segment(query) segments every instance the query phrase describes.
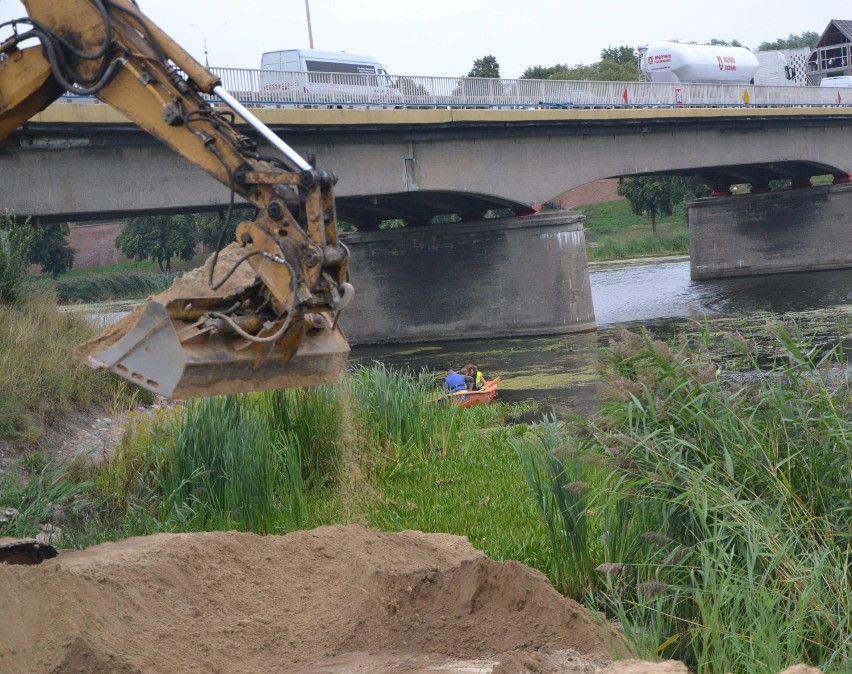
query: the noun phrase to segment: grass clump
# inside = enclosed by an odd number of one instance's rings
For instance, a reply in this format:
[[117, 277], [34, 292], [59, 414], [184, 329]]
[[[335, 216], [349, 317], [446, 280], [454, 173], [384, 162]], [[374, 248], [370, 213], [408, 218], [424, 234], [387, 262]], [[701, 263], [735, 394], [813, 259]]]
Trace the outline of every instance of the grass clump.
[[364, 446], [368, 448], [377, 470], [384, 470], [389, 466], [411, 460], [424, 461], [432, 454], [443, 456], [458, 445], [463, 423], [463, 411], [458, 406], [445, 404], [444, 397], [437, 388], [434, 374], [427, 372], [401, 374], [379, 363], [361, 367], [354, 369], [349, 385], [359, 416], [363, 421], [360, 427]]
[[[558, 461], [524, 440], [513, 443], [526, 465], [529, 482], [547, 524], [553, 554], [567, 559], [554, 567], [557, 583], [617, 619], [642, 654], [681, 658], [694, 670], [705, 672], [773, 672], [803, 661], [829, 672], [842, 672], [852, 657], [850, 534], [852, 530], [852, 386], [839, 349], [822, 350], [808, 346], [803, 337], [778, 326], [772, 330], [788, 355], [761, 374], [747, 344], [738, 341], [744, 364], [756, 374], [739, 378], [721, 377], [703, 342], [668, 344], [628, 332], [611, 348], [608, 377], [612, 396], [598, 417], [551, 430], [546, 448], [567, 447], [568, 460]], [[575, 494], [571, 484], [584, 486]]]
[[85, 275], [65, 276], [55, 280], [45, 277], [30, 279], [30, 284], [33, 288], [50, 290], [55, 293], [58, 303], [64, 304], [100, 302], [118, 299], [129, 299], [140, 298], [159, 293], [167, 289], [180, 273], [126, 272], [116, 272], [96, 275]]

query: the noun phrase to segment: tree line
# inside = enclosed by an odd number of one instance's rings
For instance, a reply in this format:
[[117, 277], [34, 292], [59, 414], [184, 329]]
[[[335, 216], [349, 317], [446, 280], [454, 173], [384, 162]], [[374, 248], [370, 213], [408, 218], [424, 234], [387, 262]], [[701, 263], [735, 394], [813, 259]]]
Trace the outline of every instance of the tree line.
[[[536, 65], [524, 70], [521, 79], [545, 79], [611, 81], [637, 81], [639, 76], [638, 54], [633, 47], [623, 45], [615, 47], [608, 46], [601, 51], [599, 60], [590, 64], [578, 64], [573, 66], [563, 63], [550, 66]], [[763, 42], [757, 47], [757, 51], [763, 51], [807, 48], [814, 49], [821, 35], [813, 31], [804, 31], [798, 35], [791, 34], [786, 38]], [[487, 55], [475, 61], [466, 77], [500, 78], [500, 67], [496, 57], [492, 55]], [[715, 38], [710, 40], [709, 44], [722, 46], [745, 47], [738, 39], [727, 40]]]
[[[149, 259], [156, 262], [161, 272], [172, 272], [172, 259], [190, 261], [200, 247], [211, 249], [234, 240], [237, 222], [252, 217], [253, 209], [235, 209], [227, 226], [219, 213], [150, 215], [128, 219], [124, 228], [115, 241], [115, 246], [128, 258], [139, 261]], [[0, 302], [13, 301], [28, 270], [33, 265], [40, 266], [41, 272], [54, 278], [72, 269], [76, 252], [68, 240], [70, 229], [69, 223], [33, 224], [28, 220], [20, 222], [10, 210], [0, 215]]]
[[115, 245], [126, 257], [137, 260], [149, 259], [156, 262], [161, 272], [170, 272], [172, 268], [172, 259], [177, 258], [184, 261], [191, 261], [200, 245], [209, 250], [232, 242], [236, 236], [236, 223], [253, 217], [254, 208], [235, 209], [227, 223], [223, 213], [204, 213], [168, 215], [150, 215], [128, 219], [126, 226], [116, 239]]

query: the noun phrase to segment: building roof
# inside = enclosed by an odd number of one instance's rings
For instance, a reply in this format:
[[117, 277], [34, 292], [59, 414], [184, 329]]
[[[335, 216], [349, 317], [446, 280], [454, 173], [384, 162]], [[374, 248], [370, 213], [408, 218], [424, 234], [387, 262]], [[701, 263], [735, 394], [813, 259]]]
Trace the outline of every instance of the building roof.
[[830, 21], [828, 25], [823, 32], [817, 44], [817, 48], [836, 45], [852, 42], [852, 20], [841, 20], [835, 19]]

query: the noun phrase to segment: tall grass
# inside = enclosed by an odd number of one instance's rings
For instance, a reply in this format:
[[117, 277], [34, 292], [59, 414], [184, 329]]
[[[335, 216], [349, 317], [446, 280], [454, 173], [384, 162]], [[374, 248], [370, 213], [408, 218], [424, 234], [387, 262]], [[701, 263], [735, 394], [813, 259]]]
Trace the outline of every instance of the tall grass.
[[[574, 451], [606, 462], [610, 471], [603, 487], [590, 497], [599, 504], [598, 523], [585, 523], [602, 531], [597, 559], [598, 581], [588, 584], [588, 592], [598, 606], [617, 618], [644, 653], [676, 657], [701, 672], [770, 672], [804, 661], [831, 672], [843, 672], [852, 658], [852, 567], [850, 563], [852, 519], [852, 381], [843, 366], [841, 350], [811, 348], [801, 336], [777, 326], [774, 333], [788, 355], [769, 372], [741, 378], [721, 378], [702, 343], [674, 346], [653, 340], [649, 335], [626, 335], [612, 348], [609, 377], [613, 397], [596, 420], [576, 420], [571, 434], [563, 428], [561, 443], [574, 443]], [[583, 525], [572, 511], [558, 510], [545, 514], [553, 520], [547, 527], [557, 530]], [[755, 368], [757, 359], [740, 343], [745, 362]], [[550, 484], [529, 482], [535, 493], [542, 495]], [[520, 454], [532, 456], [532, 449], [516, 442]]]
[[94, 402], [108, 400], [120, 395], [121, 384], [105, 372], [93, 370], [75, 361], [72, 354], [73, 346], [93, 336], [96, 329], [82, 318], [59, 312], [54, 298], [49, 294], [38, 294], [19, 304], [0, 304], [0, 435], [36, 440], [42, 423], [51, 424], [64, 417], [73, 407], [84, 407]]
[[363, 422], [361, 429], [366, 446], [370, 447], [380, 469], [406, 458], [424, 461], [431, 452], [443, 456], [459, 444], [463, 421], [462, 410], [457, 406], [448, 404], [436, 385], [435, 375], [424, 370], [417, 374], [402, 374], [377, 363], [371, 366], [361, 366], [355, 369], [348, 383]]
[[637, 237], [599, 236], [587, 250], [589, 260], [601, 260], [626, 259], [647, 256], [661, 256], [688, 253], [689, 249], [689, 237], [688, 230], [681, 225], [678, 229], [668, 232], [659, 232], [655, 235], [648, 233]]
[[513, 439], [512, 443], [517, 452], [525, 478], [544, 522], [552, 555], [552, 566], [548, 572], [558, 590], [570, 596], [582, 597], [595, 580], [595, 556], [589, 539], [590, 527], [587, 520], [590, 507], [586, 472], [578, 454], [569, 444], [565, 444], [554, 421], [545, 421], [536, 439]]
[[[163, 458], [158, 471], [158, 487], [163, 497], [163, 515], [172, 514], [185, 519], [190, 529], [234, 527], [259, 533], [291, 530], [307, 525], [306, 495], [310, 486], [325, 479], [315, 471], [331, 467], [338, 433], [332, 425], [335, 416], [327, 417], [330, 398], [322, 393], [276, 391], [269, 393], [225, 396], [202, 399], [189, 405], [177, 426], [173, 447]], [[309, 407], [305, 401], [318, 403]], [[295, 418], [302, 423], [291, 424]]]

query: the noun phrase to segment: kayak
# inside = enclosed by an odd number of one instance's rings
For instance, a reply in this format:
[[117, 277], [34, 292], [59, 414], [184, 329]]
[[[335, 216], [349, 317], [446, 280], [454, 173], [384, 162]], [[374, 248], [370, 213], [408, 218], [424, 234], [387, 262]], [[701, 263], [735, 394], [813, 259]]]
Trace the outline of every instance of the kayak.
[[447, 394], [449, 400], [463, 408], [467, 408], [477, 405], [490, 403], [497, 397], [499, 384], [501, 380], [501, 376], [487, 381], [481, 389], [472, 391], [465, 390]]

